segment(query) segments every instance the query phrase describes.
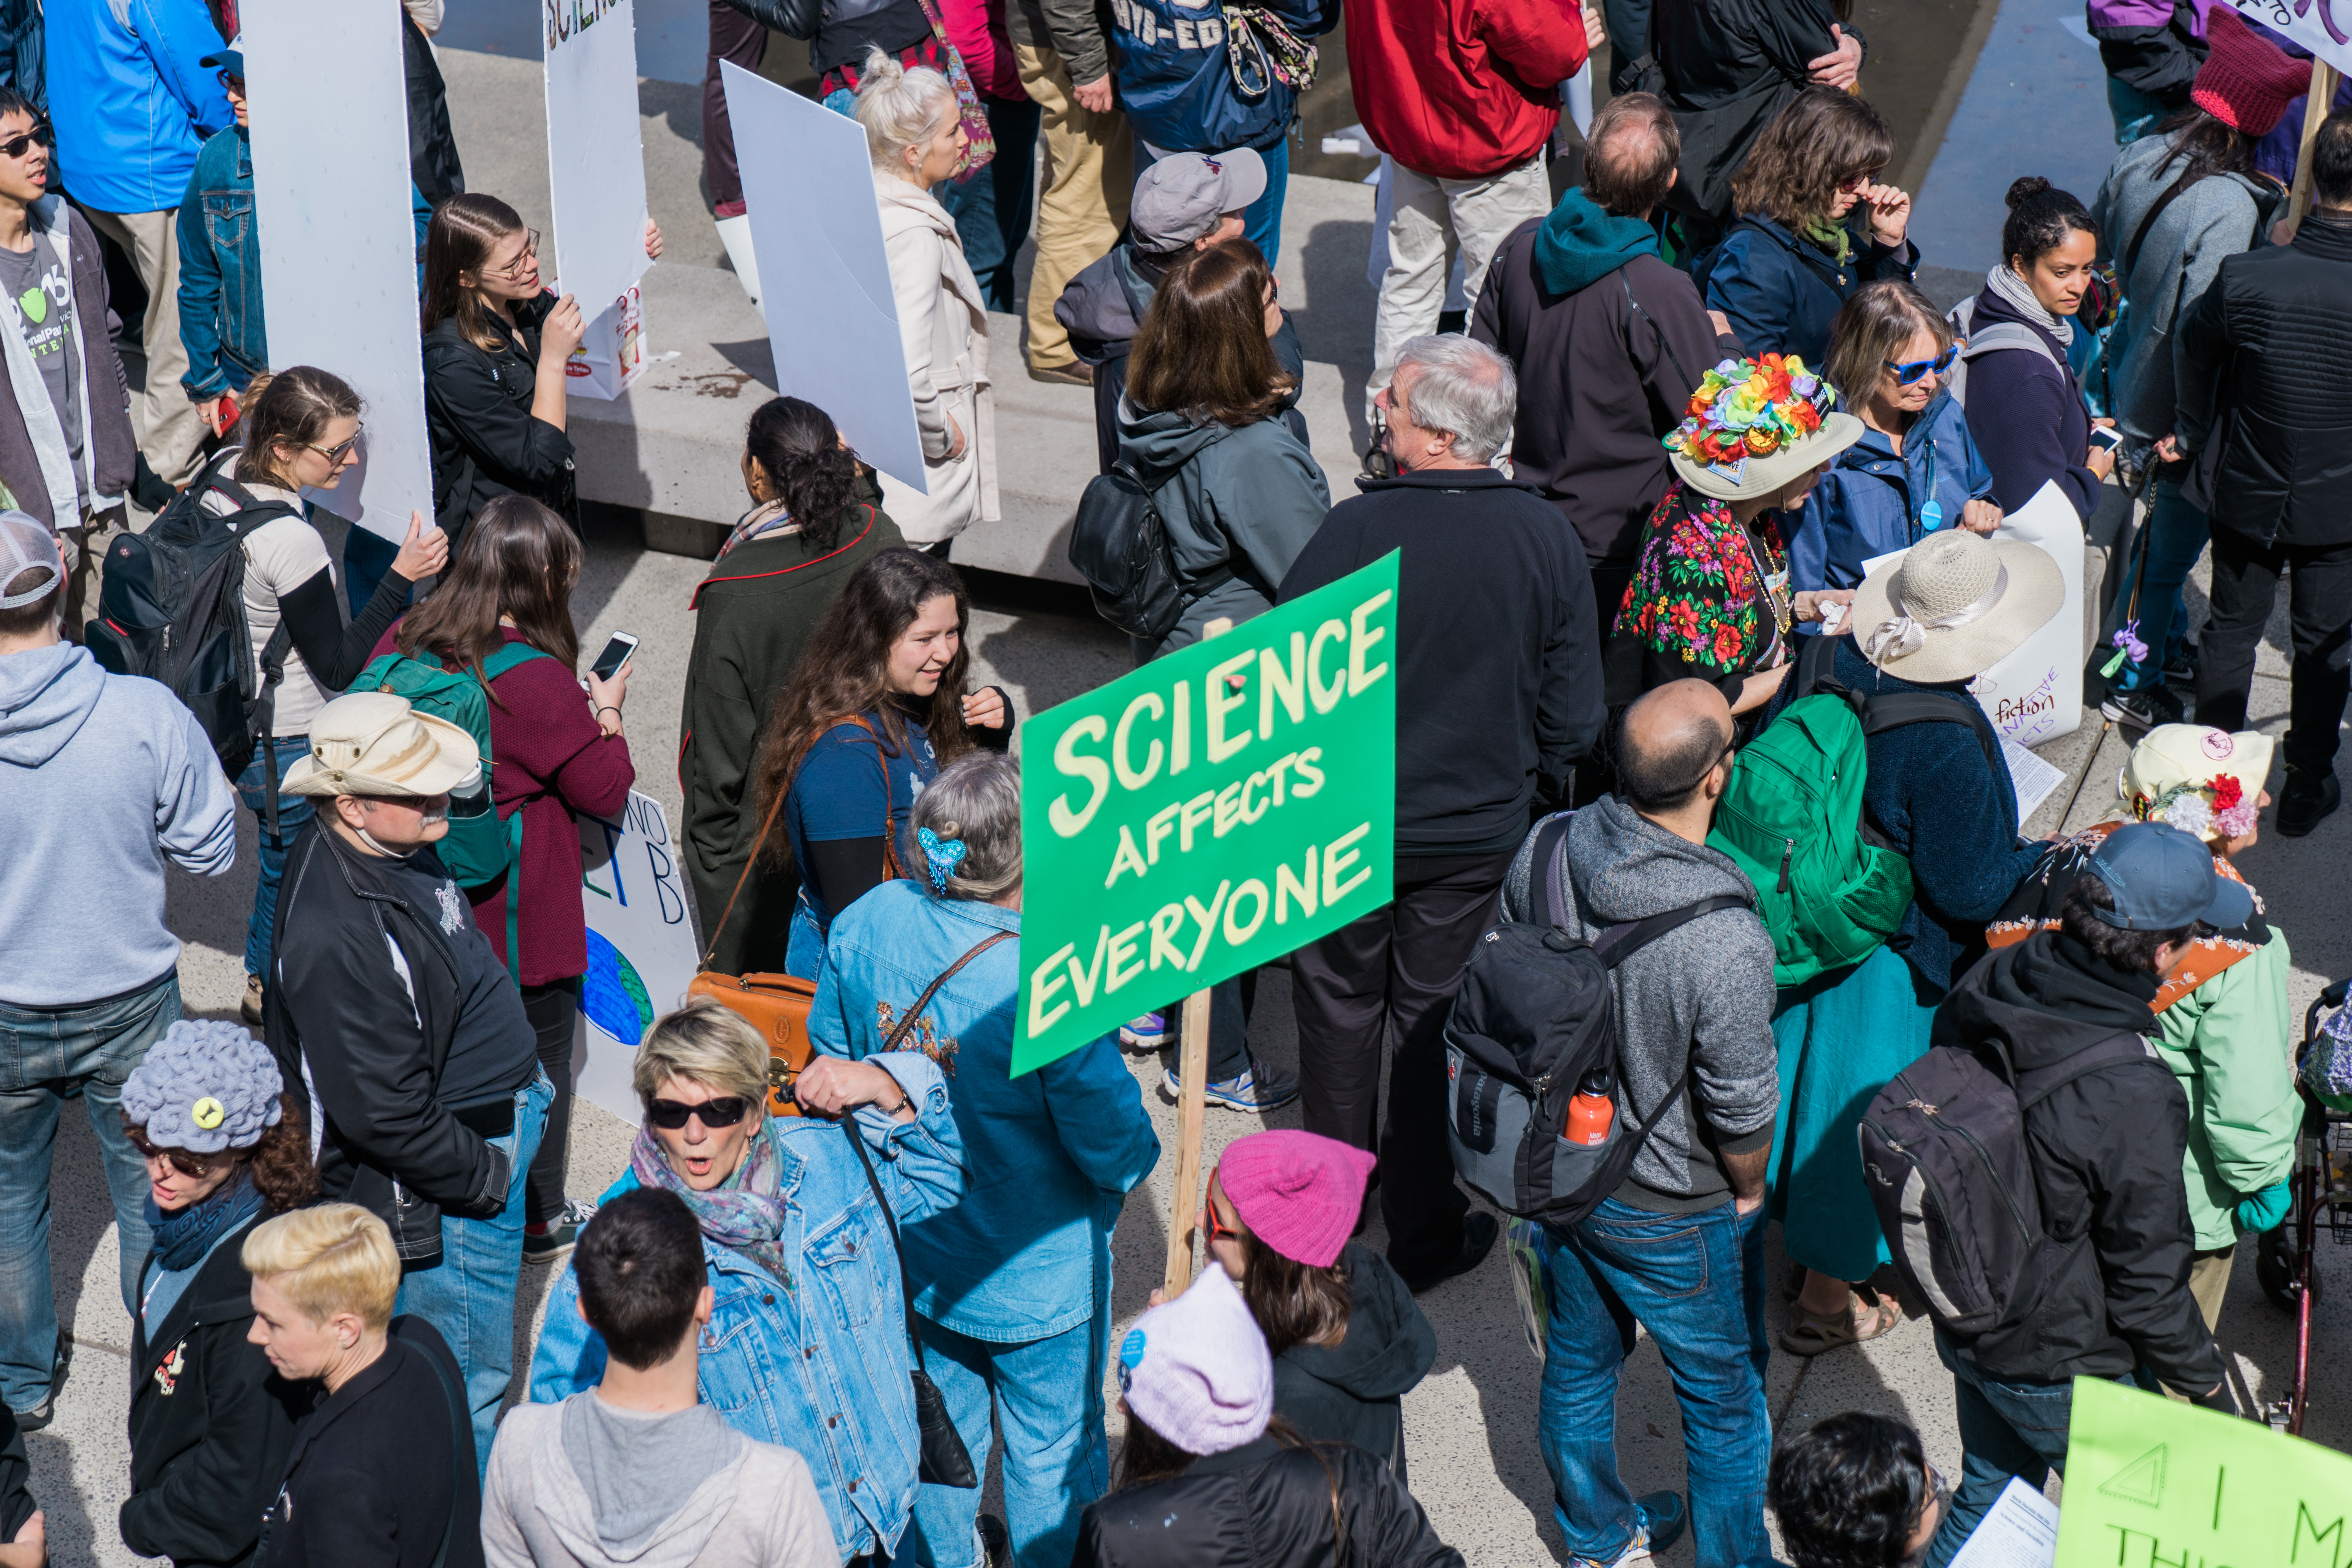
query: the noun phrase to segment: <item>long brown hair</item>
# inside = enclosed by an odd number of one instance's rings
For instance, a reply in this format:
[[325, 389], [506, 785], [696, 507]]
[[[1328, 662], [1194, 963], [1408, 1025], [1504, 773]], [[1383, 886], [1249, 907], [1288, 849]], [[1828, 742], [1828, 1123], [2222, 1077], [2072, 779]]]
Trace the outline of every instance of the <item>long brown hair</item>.
[[441, 320], [455, 316], [461, 335], [479, 348], [492, 352], [513, 342], [508, 332], [492, 319], [493, 310], [478, 289], [462, 286], [458, 275], [471, 270], [478, 279], [499, 244], [525, 228], [521, 216], [505, 202], [483, 193], [463, 193], [448, 197], [434, 210], [426, 236], [421, 330], [429, 333]]
[[1878, 174], [1892, 158], [1893, 140], [1885, 121], [1868, 101], [1843, 90], [1816, 85], [1801, 91], [1761, 133], [1733, 184], [1734, 205], [1742, 214], [1759, 212], [1794, 231], [1825, 219], [1839, 186], [1859, 176]]
[[244, 444], [234, 474], [240, 483], [266, 483], [288, 489], [297, 488], [279, 468], [274, 451], [275, 447], [299, 447], [318, 445], [332, 419], [360, 416], [362, 405], [356, 392], [338, 376], [314, 366], [298, 365], [275, 374], [262, 373], [246, 389], [239, 435]]
[[1265, 301], [1273, 276], [1261, 250], [1246, 238], [1234, 238], [1198, 252], [1169, 272], [1157, 291], [1134, 340], [1129, 363], [1128, 397], [1139, 409], [1181, 412], [1197, 422], [1215, 421], [1235, 428], [1270, 417], [1293, 384], [1276, 357], [1265, 329]]
[[[281, 1121], [265, 1131], [254, 1145], [211, 1154], [195, 1153], [193, 1157], [215, 1162], [226, 1159], [246, 1166], [270, 1215], [280, 1214], [309, 1203], [320, 1194], [320, 1181], [310, 1151], [304, 1100], [289, 1091], [280, 1096]], [[127, 1131], [143, 1139], [145, 1128], [124, 1118]], [[153, 1144], [162, 1152], [193, 1152]]]
[[506, 645], [499, 616], [509, 616], [525, 642], [571, 669], [577, 665], [579, 646], [568, 603], [580, 574], [583, 553], [578, 538], [560, 516], [538, 500], [509, 493], [490, 500], [467, 526], [453, 560], [435, 593], [404, 616], [395, 634], [395, 646], [405, 655], [417, 656], [421, 648], [450, 668], [469, 668], [497, 702], [483, 672], [483, 660]]
[[1285, 1257], [1251, 1231], [1241, 1236], [1246, 1268], [1242, 1286], [1243, 1297], [1266, 1342], [1270, 1355], [1278, 1356], [1298, 1344], [1337, 1344], [1344, 1336], [1351, 1309], [1351, 1288], [1346, 1272], [1338, 1266], [1318, 1268]]
[[[969, 667], [969, 598], [961, 577], [951, 566], [919, 551], [898, 546], [877, 553], [857, 569], [826, 608], [774, 704], [759, 748], [757, 803], [763, 818], [789, 787], [810, 747], [831, 727], [868, 711], [877, 711], [885, 743], [900, 755], [907, 750], [905, 717], [916, 712], [941, 766], [974, 748], [961, 709]], [[925, 709], [912, 697], [892, 697], [885, 689], [889, 649], [917, 619], [923, 603], [942, 595], [953, 598], [961, 641]], [[761, 858], [780, 868], [790, 864], [789, 835], [769, 834]]]

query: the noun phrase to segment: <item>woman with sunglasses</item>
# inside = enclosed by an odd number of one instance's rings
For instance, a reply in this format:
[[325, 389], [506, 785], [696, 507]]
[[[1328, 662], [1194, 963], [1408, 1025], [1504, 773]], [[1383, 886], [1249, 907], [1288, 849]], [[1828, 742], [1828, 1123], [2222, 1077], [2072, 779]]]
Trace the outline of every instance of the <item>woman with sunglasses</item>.
[[263, 1350], [246, 1338], [254, 1313], [240, 1250], [247, 1234], [271, 1216], [310, 1202], [319, 1192], [299, 1095], [287, 1093], [270, 1050], [234, 1023], [175, 1021], [121, 1086], [121, 1106], [131, 1142], [144, 1158], [155, 1218], [152, 1249], [141, 1268], [131, 1344], [131, 1494], [120, 1511], [121, 1534], [134, 1553], [202, 1564], [241, 1563], [252, 1550], [310, 1391], [276, 1377]]
[[[675, 1192], [698, 1216], [715, 1300], [698, 1366], [698, 1395], [746, 1436], [792, 1447], [807, 1458], [843, 1559], [898, 1560], [915, 1501], [920, 1449], [911, 1374], [913, 1363], [893, 1231], [951, 1208], [965, 1190], [963, 1155], [941, 1068], [919, 1049], [879, 1053], [860, 1063], [821, 1055], [782, 1088], [803, 1114], [770, 1116], [771, 1057], [760, 1030], [714, 1001], [700, 998], [653, 1023], [636, 1054], [632, 1079], [645, 1112], [627, 1171], [601, 1201], [644, 1185]], [[551, 1404], [596, 1385], [605, 1367], [605, 1344], [579, 1315], [577, 1274], [569, 1265], [551, 1295], [530, 1372], [530, 1399]]]
[[978, 1531], [1008, 1531], [1013, 1561], [1029, 1568], [1061, 1568], [1069, 1562], [1082, 1510], [1108, 1485], [1108, 1454], [1103, 1390], [1110, 1321], [1110, 1237], [1124, 1198], [1154, 1167], [1160, 1147], [1134, 1079], [1108, 1036], [1020, 1078], [1012, 1076], [1023, 880], [1019, 766], [1011, 759], [983, 752], [949, 764], [915, 801], [912, 823], [924, 880], [889, 881], [837, 917], [809, 1027], [813, 1045], [830, 1055], [870, 1060], [896, 1046], [919, 1052], [955, 1072], [954, 1117], [972, 1180], [956, 1207], [905, 1233], [906, 1265], [929, 1371], [978, 1468], [1002, 1437], [1006, 1521], [979, 1521], [977, 1490], [925, 1485], [915, 1501], [923, 1545], [915, 1561], [942, 1568], [977, 1568], [989, 1557]]
[[[578, 531], [580, 519], [566, 421], [566, 364], [594, 318], [568, 294], [559, 298], [541, 285], [538, 235], [504, 201], [479, 192], [453, 195], [436, 208], [425, 238], [422, 323], [427, 421], [436, 520], [455, 542], [482, 504], [499, 494], [522, 493], [548, 506]], [[658, 258], [662, 237], [650, 218], [646, 225], [646, 255]]]
[[[243, 600], [257, 670], [282, 656], [284, 678], [277, 687], [265, 752], [257, 753], [236, 780], [242, 802], [259, 824], [258, 875], [245, 950], [245, 1021], [260, 1025], [265, 982], [269, 975], [278, 889], [289, 849], [313, 813], [308, 797], [277, 795], [275, 783], [308, 752], [311, 719], [324, 703], [349, 686], [369, 661], [374, 645], [399, 615], [415, 582], [440, 572], [448, 558], [447, 539], [418, 512], [364, 609], [345, 623], [329, 535], [341, 536], [352, 526], [303, 497], [305, 489], [325, 489], [359, 461], [362, 403], [346, 382], [316, 367], [298, 366], [248, 383], [234, 471], [236, 483], [254, 503], [277, 503], [284, 512], [246, 533]], [[199, 504], [226, 515], [236, 507], [232, 497], [212, 489]], [[272, 645], [282, 626], [288, 641]]]
[[1948, 323], [1911, 283], [1891, 279], [1864, 286], [1847, 302], [1833, 322], [1823, 374], [1864, 428], [1857, 443], [1841, 453], [1796, 521], [1789, 549], [1793, 580], [1800, 588], [1855, 589], [1864, 578], [1864, 561], [1905, 549], [1938, 529], [1953, 525], [1989, 534], [1999, 525], [2002, 510], [1990, 500], [1995, 481], [1945, 380], [1959, 354]]

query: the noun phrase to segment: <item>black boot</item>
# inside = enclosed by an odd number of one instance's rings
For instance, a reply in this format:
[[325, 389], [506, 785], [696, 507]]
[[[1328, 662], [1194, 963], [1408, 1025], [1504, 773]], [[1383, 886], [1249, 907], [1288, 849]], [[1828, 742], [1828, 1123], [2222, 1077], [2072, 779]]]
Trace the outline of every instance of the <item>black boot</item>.
[[2340, 806], [2342, 792], [2340, 783], [2332, 770], [2322, 773], [2290, 763], [2276, 812], [2275, 827], [2283, 837], [2296, 837], [2310, 834], [2319, 822]]

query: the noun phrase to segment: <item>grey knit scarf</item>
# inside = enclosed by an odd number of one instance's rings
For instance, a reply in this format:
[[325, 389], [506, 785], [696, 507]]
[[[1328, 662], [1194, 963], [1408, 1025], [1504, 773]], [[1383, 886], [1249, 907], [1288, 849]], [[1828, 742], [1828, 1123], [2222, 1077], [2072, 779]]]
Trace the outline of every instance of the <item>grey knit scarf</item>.
[[1987, 273], [1986, 287], [2014, 307], [2026, 320], [2051, 332], [2062, 347], [2070, 346], [2074, 328], [2071, 318], [2055, 315], [2042, 305], [2030, 286], [2005, 263], [1994, 267]]

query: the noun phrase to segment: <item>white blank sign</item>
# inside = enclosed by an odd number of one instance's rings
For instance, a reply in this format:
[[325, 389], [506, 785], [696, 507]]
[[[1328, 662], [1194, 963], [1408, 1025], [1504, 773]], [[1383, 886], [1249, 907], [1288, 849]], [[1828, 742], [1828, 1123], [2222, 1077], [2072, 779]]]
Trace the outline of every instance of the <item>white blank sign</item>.
[[551, 191], [560, 286], [575, 296], [584, 319], [593, 320], [614, 303], [647, 268], [644, 241], [646, 199], [638, 111], [634, 0], [572, 0], [545, 7], [544, 65]]
[[308, 364], [331, 372], [351, 384], [364, 403], [361, 461], [337, 487], [316, 495], [320, 504], [390, 540], [404, 537], [412, 510], [433, 517], [432, 478], [425, 415], [404, 58], [399, 9], [383, 0], [244, 0], [242, 14], [266, 325], [272, 369]]
[[912, 489], [929, 493], [864, 130], [856, 122], [732, 64], [722, 61], [728, 110], [734, 132], [779, 389], [824, 409], [863, 459]]

